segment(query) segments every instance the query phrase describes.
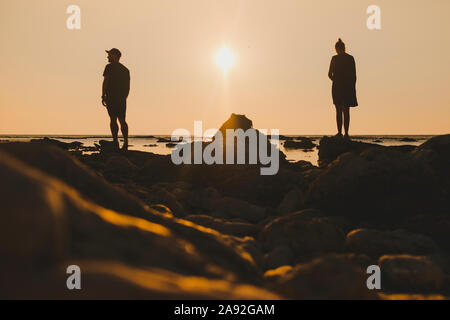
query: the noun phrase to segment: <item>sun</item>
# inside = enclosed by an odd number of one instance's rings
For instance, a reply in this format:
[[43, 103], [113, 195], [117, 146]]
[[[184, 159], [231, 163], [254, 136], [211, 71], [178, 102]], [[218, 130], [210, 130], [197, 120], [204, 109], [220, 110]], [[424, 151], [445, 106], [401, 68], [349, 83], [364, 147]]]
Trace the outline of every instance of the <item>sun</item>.
[[226, 73], [233, 66], [235, 61], [235, 57], [233, 53], [228, 47], [224, 46], [216, 53], [215, 60], [217, 66], [222, 69], [223, 72]]

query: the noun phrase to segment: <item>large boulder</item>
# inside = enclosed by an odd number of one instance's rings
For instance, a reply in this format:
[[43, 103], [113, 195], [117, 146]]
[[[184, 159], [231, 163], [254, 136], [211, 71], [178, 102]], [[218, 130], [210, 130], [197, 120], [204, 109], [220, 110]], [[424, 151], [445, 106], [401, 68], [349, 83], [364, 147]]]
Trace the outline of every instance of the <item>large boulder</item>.
[[409, 232], [400, 229], [392, 231], [382, 231], [370, 229], [358, 229], [350, 232], [346, 238], [346, 246], [349, 251], [357, 253], [363, 253], [376, 258], [385, 254], [405, 254], [422, 255], [431, 254], [437, 252], [438, 248], [434, 241], [428, 237], [423, 235]]
[[447, 199], [447, 206], [450, 206], [450, 135], [443, 135], [434, 137], [425, 142], [416, 149], [413, 153], [414, 158], [424, 164], [427, 170], [427, 174], [434, 176], [439, 187], [439, 191], [441, 194], [442, 198]]
[[435, 178], [427, 173], [421, 161], [415, 160], [411, 154], [390, 149], [376, 148], [370, 148], [358, 154], [349, 152], [341, 155], [324, 169], [311, 184], [305, 198], [305, 206], [320, 208], [328, 213], [361, 219], [368, 219], [395, 222], [411, 215], [442, 210], [444, 201]]
[[349, 140], [336, 136], [328, 137], [326, 136], [321, 139], [318, 147], [319, 151], [319, 165], [322, 167], [326, 167], [330, 163], [336, 159], [342, 154], [349, 152], [353, 153], [358, 154], [367, 149], [373, 148], [395, 150], [403, 152], [409, 152], [415, 149], [415, 147], [407, 145], [405, 146], [396, 146], [388, 147], [376, 144]]

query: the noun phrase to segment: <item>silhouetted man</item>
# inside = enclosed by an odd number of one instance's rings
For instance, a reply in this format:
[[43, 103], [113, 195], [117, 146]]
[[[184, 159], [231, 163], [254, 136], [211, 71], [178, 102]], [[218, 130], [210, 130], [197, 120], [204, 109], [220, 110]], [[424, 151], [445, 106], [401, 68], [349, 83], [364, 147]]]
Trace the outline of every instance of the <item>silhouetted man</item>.
[[119, 120], [124, 141], [122, 149], [126, 151], [128, 148], [128, 126], [125, 120], [126, 112], [126, 100], [128, 96], [130, 88], [130, 74], [128, 69], [123, 65], [119, 61], [121, 57], [121, 53], [118, 49], [114, 48], [108, 51], [107, 49], [109, 65], [108, 63], [106, 66], [103, 74], [104, 78], [102, 89], [102, 104], [107, 108], [110, 119], [110, 127], [113, 138], [114, 145], [117, 150], [119, 149], [118, 132], [119, 128], [118, 127], [117, 120]]

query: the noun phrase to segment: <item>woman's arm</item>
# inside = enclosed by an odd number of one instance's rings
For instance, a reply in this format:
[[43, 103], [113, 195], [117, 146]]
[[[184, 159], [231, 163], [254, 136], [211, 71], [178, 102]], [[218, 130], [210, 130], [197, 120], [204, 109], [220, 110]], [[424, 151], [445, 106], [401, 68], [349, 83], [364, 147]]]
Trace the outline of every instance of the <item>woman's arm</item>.
[[352, 77], [353, 75], [352, 79], [355, 84], [357, 79], [356, 72], [356, 66], [354, 58], [352, 60], [353, 64], [352, 62]]
[[334, 56], [331, 60], [329, 69], [328, 76], [333, 82], [334, 78]]

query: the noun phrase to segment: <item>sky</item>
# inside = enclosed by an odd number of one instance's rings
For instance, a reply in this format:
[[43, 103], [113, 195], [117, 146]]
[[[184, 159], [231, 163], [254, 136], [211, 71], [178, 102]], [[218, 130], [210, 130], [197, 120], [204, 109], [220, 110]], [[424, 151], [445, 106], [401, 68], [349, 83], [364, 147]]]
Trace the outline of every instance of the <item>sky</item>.
[[[358, 108], [352, 108], [350, 134], [442, 134], [450, 132], [450, 0], [340, 0], [132, 0], [128, 1], [104, 0], [1, 0], [0, 5], [0, 134], [109, 134], [109, 119], [101, 101], [102, 74], [107, 62], [105, 50], [117, 46], [122, 52], [122, 63], [131, 70], [131, 89], [128, 101], [127, 118], [131, 135], [168, 134], [179, 127], [193, 131], [194, 120], [203, 120], [203, 128], [217, 128], [233, 113], [244, 114], [252, 120], [255, 128], [280, 130], [282, 134], [332, 134], [336, 132], [335, 113], [331, 95], [331, 82], [327, 76], [330, 60], [334, 53], [334, 45], [339, 37], [346, 43], [347, 51], [356, 59]], [[215, 64], [214, 57], [222, 46], [227, 46], [236, 58], [233, 66], [226, 74]], [[369, 30], [366, 25], [368, 5], [378, 5], [381, 10], [381, 30]], [[69, 5], [77, 5], [81, 10], [81, 29], [69, 30], [65, 24], [69, 16], [65, 11]]]

